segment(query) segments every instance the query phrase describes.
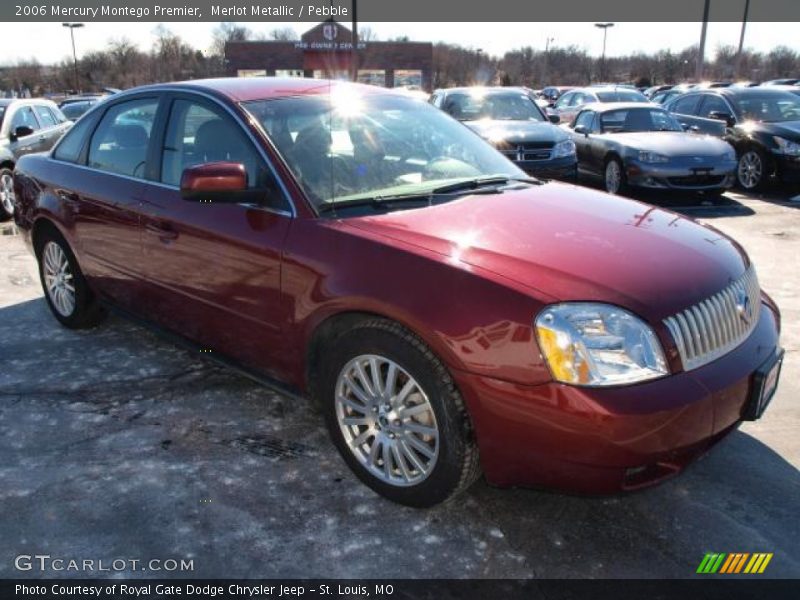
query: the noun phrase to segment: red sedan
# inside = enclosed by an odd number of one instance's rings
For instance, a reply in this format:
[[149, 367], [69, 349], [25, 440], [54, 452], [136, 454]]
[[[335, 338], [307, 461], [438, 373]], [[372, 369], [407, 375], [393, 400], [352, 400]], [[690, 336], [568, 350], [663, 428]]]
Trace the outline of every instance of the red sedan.
[[167, 331], [289, 393], [311, 397], [322, 409], [335, 445], [358, 477], [381, 494], [403, 504], [429, 507], [469, 487], [481, 472], [495, 485], [541, 485], [579, 492], [600, 493], [649, 485], [675, 473], [745, 419], [759, 418], [775, 390], [781, 362], [778, 307], [759, 288], [755, 270], [741, 246], [716, 230], [658, 208], [582, 188], [532, 180], [472, 131], [424, 102], [378, 88], [302, 79], [229, 79], [149, 86], [120, 93], [87, 113], [50, 153], [23, 157], [15, 168], [16, 220], [38, 261], [46, 300], [58, 321], [70, 328], [93, 326], [110, 306]]

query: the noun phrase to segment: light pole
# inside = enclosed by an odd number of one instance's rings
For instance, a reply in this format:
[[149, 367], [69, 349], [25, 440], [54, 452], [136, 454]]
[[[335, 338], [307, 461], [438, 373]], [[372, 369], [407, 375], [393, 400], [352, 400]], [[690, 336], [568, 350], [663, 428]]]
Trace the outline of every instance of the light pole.
[[703, 21], [701, 31], [700, 43], [696, 66], [695, 78], [698, 83], [702, 80], [703, 75], [704, 57], [708, 21], [710, 6], [710, 0], [705, 0], [704, 6]]
[[544, 61], [544, 66], [542, 76], [541, 87], [548, 85], [548, 80], [547, 82], [549, 67], [549, 50], [551, 43], [555, 41], [555, 37], [546, 37], [546, 43]]
[[608, 28], [613, 27], [614, 23], [606, 22], [608, 23], [595, 23], [595, 27], [599, 28], [603, 30], [603, 46], [601, 64], [601, 79], [605, 79], [605, 60], [606, 50], [607, 32]]
[[739, 77], [745, 34], [746, 26], [748, 17], [750, 0], [745, 0], [744, 12], [740, 37], [739, 45], [734, 68], [734, 77]]
[[84, 27], [84, 23], [62, 23], [62, 26], [69, 28], [70, 32], [73, 54], [74, 78], [75, 88], [75, 93], [78, 93], [79, 89], [77, 58], [75, 46], [74, 29]]

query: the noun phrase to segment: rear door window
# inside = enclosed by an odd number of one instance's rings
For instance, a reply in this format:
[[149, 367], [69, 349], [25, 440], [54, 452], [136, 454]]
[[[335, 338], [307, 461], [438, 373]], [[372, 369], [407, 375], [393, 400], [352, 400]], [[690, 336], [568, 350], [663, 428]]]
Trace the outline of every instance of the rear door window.
[[692, 116], [696, 114], [700, 99], [700, 95], [690, 95], [678, 99], [672, 104], [671, 111], [680, 114]]
[[36, 105], [35, 108], [36, 113], [43, 128], [55, 127], [58, 123], [52, 113], [47, 106], [41, 105]]

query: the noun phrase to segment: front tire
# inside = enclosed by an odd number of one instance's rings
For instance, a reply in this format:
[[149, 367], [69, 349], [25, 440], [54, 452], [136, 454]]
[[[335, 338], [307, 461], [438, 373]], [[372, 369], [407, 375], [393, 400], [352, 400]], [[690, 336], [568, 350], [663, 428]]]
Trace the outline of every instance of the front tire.
[[331, 342], [323, 353], [319, 385], [314, 386], [331, 436], [342, 457], [359, 479], [378, 493], [395, 502], [414, 507], [428, 507], [446, 501], [468, 488], [479, 475], [478, 451], [463, 401], [445, 367], [420, 339], [395, 323], [380, 318], [361, 322]]
[[622, 163], [617, 157], [611, 157], [606, 163], [604, 174], [604, 183], [607, 193], [615, 195], [621, 195], [627, 193], [627, 181]]
[[747, 191], [757, 191], [763, 189], [767, 176], [767, 165], [765, 157], [760, 151], [754, 148], [748, 148], [744, 150], [739, 158], [737, 168], [737, 180], [741, 188]]
[[105, 313], [88, 286], [75, 257], [63, 236], [51, 227], [49, 227], [39, 235], [37, 242], [37, 254], [40, 278], [46, 301], [52, 313], [61, 324], [70, 329], [78, 329], [92, 327], [104, 319]]
[[9, 219], [13, 216], [14, 208], [13, 171], [7, 167], [0, 169], [0, 221], [4, 221]]

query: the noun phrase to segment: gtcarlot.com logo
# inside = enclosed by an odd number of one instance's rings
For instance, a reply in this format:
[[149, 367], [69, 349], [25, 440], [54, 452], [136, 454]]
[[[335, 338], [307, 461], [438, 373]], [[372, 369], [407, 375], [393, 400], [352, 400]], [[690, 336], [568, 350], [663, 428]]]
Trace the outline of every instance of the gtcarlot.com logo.
[[767, 566], [773, 557], [773, 553], [706, 553], [696, 571], [699, 574], [763, 574]]

